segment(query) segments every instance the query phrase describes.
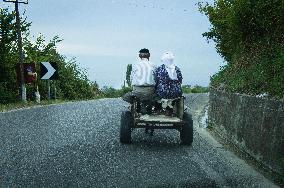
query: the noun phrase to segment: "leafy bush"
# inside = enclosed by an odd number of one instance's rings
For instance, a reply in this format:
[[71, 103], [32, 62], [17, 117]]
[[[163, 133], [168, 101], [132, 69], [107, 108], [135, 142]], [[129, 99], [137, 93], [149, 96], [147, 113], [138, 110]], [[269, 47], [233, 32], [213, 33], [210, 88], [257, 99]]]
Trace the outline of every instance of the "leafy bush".
[[191, 86], [189, 85], [183, 85], [182, 88], [182, 92], [186, 94], [187, 93], [192, 93], [191, 90]]
[[267, 93], [271, 96], [282, 98], [284, 97], [284, 86], [283, 82], [284, 68], [284, 4], [282, 0], [261, 0], [257, 1], [251, 0], [216, 0], [213, 5], [205, 4], [199, 4], [200, 11], [207, 15], [212, 25], [211, 30], [203, 34], [209, 40], [213, 40], [216, 44], [217, 52], [227, 61], [227, 65], [221, 68], [220, 72], [214, 75], [211, 79], [211, 85], [217, 87], [223, 84], [228, 91], [252, 94]]
[[209, 87], [204, 87], [196, 85], [196, 87], [195, 85], [192, 89], [192, 93], [207, 93], [209, 91], [208, 88]]
[[132, 64], [128, 64], [127, 66], [126, 77], [126, 82], [128, 87], [131, 87], [132, 85], [131, 76], [132, 68]]
[[[40, 73], [38, 62], [52, 61], [57, 63], [59, 71], [59, 80], [51, 81], [52, 88], [57, 87], [57, 98], [70, 100], [83, 99], [88, 99], [96, 97], [98, 94], [98, 85], [89, 81], [85, 70], [80, 69], [75, 60], [76, 59], [67, 60], [65, 56], [61, 55], [57, 50], [57, 44], [62, 41], [57, 35], [51, 41], [45, 41], [44, 35], [41, 35], [35, 39], [31, 39], [29, 29], [31, 24], [26, 22], [26, 19], [22, 19], [21, 23], [21, 27], [23, 35], [23, 46], [25, 54], [25, 63], [36, 62], [37, 66], [36, 65], [37, 73]], [[18, 100], [19, 89], [17, 86], [15, 68], [18, 61], [17, 43], [16, 31], [15, 17], [14, 12], [10, 13], [7, 9], [0, 9], [0, 31], [1, 35], [0, 40], [0, 103], [9, 103]], [[47, 99], [47, 81], [43, 81], [38, 79], [37, 83], [42, 99]], [[27, 98], [32, 99], [35, 88], [34, 86], [27, 85]]]
[[[208, 3], [204, 5], [200, 3], [199, 6], [201, 12], [207, 15], [213, 27], [207, 32], [202, 35], [206, 37], [210, 40], [212, 39], [216, 44], [217, 51], [224, 57], [226, 61], [230, 62], [236, 54], [242, 55], [240, 53], [246, 52], [255, 48], [258, 43], [260, 46], [264, 47], [272, 42], [277, 43], [283, 43], [284, 35], [283, 33], [284, 29], [284, 23], [283, 19], [284, 15], [284, 6], [282, 0], [261, 0], [257, 1], [253, 0], [215, 0], [214, 5], [209, 5]], [[254, 50], [261, 51], [261, 49], [256, 49]]]
[[266, 93], [274, 97], [279, 99], [284, 98], [284, 83], [284, 52], [279, 49], [275, 49], [275, 51], [271, 53], [263, 54], [259, 60], [254, 62], [249, 66], [245, 68], [237, 68], [233, 65], [229, 64], [222, 68], [219, 73], [215, 74], [211, 79], [211, 85], [214, 87], [218, 87], [222, 84], [225, 84], [226, 90], [234, 92], [245, 93], [253, 95], [264, 93]]
[[120, 89], [115, 89], [111, 87], [105, 87], [107, 86], [103, 87], [100, 97], [111, 98], [116, 98], [121, 97], [128, 92], [132, 91], [132, 88], [130, 87], [123, 87]]
[[0, 81], [0, 104], [5, 104], [9, 102], [15, 102], [17, 99], [17, 94], [14, 89], [8, 86], [4, 83], [1, 83]]
[[208, 87], [204, 87], [197, 85], [196, 85], [193, 87], [192, 87], [189, 85], [183, 85], [182, 88], [183, 93], [205, 93], [209, 92], [209, 91]]

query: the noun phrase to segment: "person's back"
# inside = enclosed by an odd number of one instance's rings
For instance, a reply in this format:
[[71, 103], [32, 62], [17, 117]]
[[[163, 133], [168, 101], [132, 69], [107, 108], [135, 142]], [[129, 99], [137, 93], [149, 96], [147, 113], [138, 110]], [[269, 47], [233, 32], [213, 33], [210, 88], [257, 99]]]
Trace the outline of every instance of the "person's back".
[[181, 87], [182, 81], [182, 75], [180, 69], [173, 63], [174, 57], [174, 55], [170, 52], [165, 52], [167, 53], [163, 54], [162, 59], [163, 64], [157, 68], [156, 73], [156, 78], [155, 76], [156, 82], [156, 93], [160, 99], [170, 99], [177, 98], [182, 96], [182, 91]]
[[147, 104], [145, 105], [152, 103], [148, 101], [150, 101], [154, 98], [155, 90], [155, 83], [154, 76], [156, 68], [154, 64], [153, 63], [149, 61], [150, 54], [148, 49], [141, 49], [139, 52], [139, 56], [141, 60], [136, 64], [133, 67], [132, 74], [131, 72], [131, 77], [133, 89], [133, 91], [124, 95], [123, 100], [128, 101], [126, 102], [132, 103], [132, 97], [134, 96], [138, 98], [142, 103]]
[[141, 58], [141, 61], [134, 65], [133, 70], [131, 75], [132, 79], [132, 85], [135, 86], [154, 86], [155, 84], [154, 76], [156, 67], [155, 66], [149, 59], [145, 58]]

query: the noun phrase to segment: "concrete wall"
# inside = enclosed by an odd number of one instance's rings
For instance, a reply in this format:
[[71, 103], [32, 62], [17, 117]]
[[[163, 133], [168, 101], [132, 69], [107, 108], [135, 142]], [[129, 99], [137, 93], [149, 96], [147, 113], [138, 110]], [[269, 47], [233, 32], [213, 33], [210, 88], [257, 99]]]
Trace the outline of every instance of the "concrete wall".
[[209, 119], [209, 125], [211, 125], [215, 131], [219, 133], [241, 149], [245, 151], [259, 161], [277, 171], [281, 171], [280, 159], [284, 157], [284, 102], [271, 100], [244, 95], [226, 93], [211, 89], [209, 97], [209, 107], [208, 111]]

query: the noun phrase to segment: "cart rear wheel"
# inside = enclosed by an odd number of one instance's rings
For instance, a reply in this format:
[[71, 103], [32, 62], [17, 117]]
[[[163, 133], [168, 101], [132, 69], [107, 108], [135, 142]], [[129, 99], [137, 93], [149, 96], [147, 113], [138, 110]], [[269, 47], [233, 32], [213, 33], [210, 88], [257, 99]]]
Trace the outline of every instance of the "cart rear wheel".
[[125, 112], [122, 112], [121, 117], [120, 134], [120, 141], [121, 143], [130, 144], [131, 142], [131, 128], [133, 125], [133, 117], [131, 113], [132, 112], [127, 111], [123, 111]]
[[193, 122], [192, 118], [190, 114], [185, 112], [183, 116], [184, 125], [183, 123], [182, 128], [182, 130], [181, 128], [180, 135], [181, 143], [185, 145], [191, 145], [193, 141]]

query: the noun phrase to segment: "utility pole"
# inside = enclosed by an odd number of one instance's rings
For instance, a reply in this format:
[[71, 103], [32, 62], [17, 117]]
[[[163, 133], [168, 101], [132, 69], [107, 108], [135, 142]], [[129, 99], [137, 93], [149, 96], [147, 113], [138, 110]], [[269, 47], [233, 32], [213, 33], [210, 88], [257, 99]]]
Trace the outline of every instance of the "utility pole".
[[23, 47], [22, 42], [21, 27], [20, 23], [19, 8], [19, 3], [21, 3], [28, 4], [28, 0], [24, 1], [18, 0], [2, 0], [5, 2], [12, 2], [15, 4], [16, 20], [16, 27], [17, 31], [18, 45], [19, 61], [20, 67], [20, 73], [21, 91], [21, 99], [23, 102], [27, 102], [26, 95], [25, 79], [24, 76], [24, 65], [23, 67], [24, 59], [24, 55], [22, 47]]

